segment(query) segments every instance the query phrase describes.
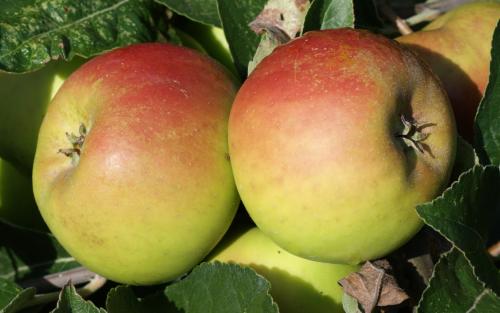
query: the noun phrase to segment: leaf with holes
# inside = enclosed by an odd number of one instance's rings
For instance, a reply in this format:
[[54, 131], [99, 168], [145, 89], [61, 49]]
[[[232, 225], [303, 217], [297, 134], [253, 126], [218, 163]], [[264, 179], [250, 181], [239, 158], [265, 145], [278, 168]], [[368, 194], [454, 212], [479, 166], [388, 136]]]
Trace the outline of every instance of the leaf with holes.
[[156, 33], [152, 11], [155, 6], [148, 0], [109, 0], [87, 1], [57, 0], [31, 0], [29, 1], [4, 1], [0, 3], [0, 70], [12, 72], [25, 72], [35, 70], [54, 59], [61, 59], [70, 60], [76, 55], [87, 57], [93, 56], [114, 48], [134, 43], [154, 40]]

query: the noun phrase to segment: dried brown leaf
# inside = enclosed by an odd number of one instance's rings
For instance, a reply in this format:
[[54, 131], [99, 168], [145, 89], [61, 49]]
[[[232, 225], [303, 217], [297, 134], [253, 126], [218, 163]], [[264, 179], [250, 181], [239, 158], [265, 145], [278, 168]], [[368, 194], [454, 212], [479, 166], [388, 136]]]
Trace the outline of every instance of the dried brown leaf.
[[261, 12], [254, 21], [249, 24], [250, 28], [255, 32], [263, 35], [255, 54], [253, 58], [248, 65], [248, 73], [250, 74], [257, 65], [278, 46], [287, 42], [294, 38], [301, 33], [307, 12], [311, 2], [307, 0], [269, 0]]
[[284, 43], [296, 37], [297, 34], [301, 31], [307, 10], [311, 2], [307, 0], [297, 0], [293, 1], [287, 0], [269, 0], [259, 15], [249, 25], [252, 30], [258, 34], [266, 32], [272, 37], [280, 43]]
[[408, 299], [408, 296], [398, 285], [395, 278], [391, 274], [391, 267], [388, 261], [384, 260], [378, 260], [372, 263], [368, 261], [363, 265], [359, 272], [353, 273], [339, 282], [344, 289], [344, 292], [357, 299], [364, 309], [365, 313], [370, 313], [377, 307], [382, 307], [398, 305]]

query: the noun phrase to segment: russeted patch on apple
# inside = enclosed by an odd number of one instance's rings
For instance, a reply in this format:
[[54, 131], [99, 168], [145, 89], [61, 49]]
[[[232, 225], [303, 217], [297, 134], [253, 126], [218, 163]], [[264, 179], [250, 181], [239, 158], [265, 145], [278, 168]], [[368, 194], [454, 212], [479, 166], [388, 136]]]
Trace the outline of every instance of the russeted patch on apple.
[[293, 254], [316, 261], [353, 264], [383, 256], [408, 241], [423, 226], [415, 210], [416, 205], [430, 200], [439, 195], [447, 184], [454, 161], [456, 145], [456, 131], [454, 117], [446, 95], [431, 70], [411, 52], [394, 41], [365, 31], [349, 29], [310, 32], [278, 48], [261, 62], [245, 82], [236, 96], [229, 122], [230, 155], [238, 191], [250, 215], [260, 229], [279, 245]]
[[228, 156], [227, 122], [236, 87], [229, 74], [216, 62], [192, 50], [167, 44], [141, 44], [118, 49], [95, 58], [80, 68], [67, 79], [49, 106], [40, 130], [33, 171], [34, 194], [43, 217], [52, 232], [61, 243], [77, 260], [90, 269], [115, 281], [132, 284], [155, 284], [173, 279], [186, 272], [203, 259], [222, 237], [232, 221], [239, 201]]

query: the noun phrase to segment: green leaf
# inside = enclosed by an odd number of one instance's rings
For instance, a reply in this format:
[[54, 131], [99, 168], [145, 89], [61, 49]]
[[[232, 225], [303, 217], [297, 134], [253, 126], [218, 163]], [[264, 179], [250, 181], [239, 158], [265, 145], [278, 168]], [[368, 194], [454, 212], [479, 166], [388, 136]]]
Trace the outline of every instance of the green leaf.
[[450, 241], [456, 247], [464, 253], [466, 257], [476, 269], [476, 276], [496, 292], [500, 292], [500, 276], [486, 251], [486, 243], [490, 228], [500, 206], [500, 194], [497, 189], [500, 184], [500, 168], [492, 166], [483, 167], [478, 165], [460, 176], [459, 180], [443, 193], [443, 195], [431, 202], [417, 207], [418, 213], [425, 223], [429, 225]]
[[344, 292], [342, 296], [342, 306], [345, 313], [361, 313], [361, 310], [360, 312], [358, 301], [353, 297]]
[[52, 235], [20, 228], [1, 222], [0, 223], [0, 263], [0, 278], [12, 281], [19, 281], [41, 276], [66, 270], [79, 266], [75, 259], [67, 253]]
[[267, 2], [266, 0], [217, 0], [222, 24], [232, 55], [239, 73], [242, 77], [246, 77], [248, 64], [252, 60], [260, 41], [260, 37], [249, 28], [249, 23], [253, 21], [262, 10]]
[[500, 312], [500, 299], [495, 293], [488, 289], [486, 289], [477, 297], [476, 302], [467, 313], [496, 313]]
[[482, 161], [487, 164], [500, 165], [500, 23], [498, 23], [493, 36], [492, 47], [489, 82], [486, 89], [485, 94], [479, 106], [475, 120], [475, 141]]
[[304, 31], [342, 28], [343, 27], [354, 27], [354, 8], [352, 0], [314, 0], [311, 5], [306, 17], [304, 28]]
[[57, 307], [50, 313], [107, 313], [104, 309], [96, 307], [93, 303], [89, 301], [85, 301], [76, 291], [74, 285], [68, 284], [70, 285], [65, 286], [59, 295], [59, 299], [57, 303]]
[[190, 19], [204, 24], [217, 26], [221, 27], [221, 24], [217, 7], [217, 0], [188, 0], [190, 1], [182, 0], [155, 0], [155, 1], [168, 7], [173, 11]]
[[134, 43], [154, 40], [156, 33], [154, 29], [154, 20], [151, 13], [154, 6], [150, 0], [109, 0], [87, 1], [57, 0], [26, 0], [22, 1], [8, 0], [0, 2], [0, 70], [12, 72], [26, 72], [40, 68], [51, 60], [61, 58], [69, 60], [78, 55], [88, 58], [108, 50]]
[[36, 290], [32, 288], [23, 289], [13, 282], [5, 279], [0, 278], [0, 313], [11, 313], [19, 311], [23, 306], [35, 296]]
[[424, 292], [418, 307], [418, 313], [436, 312], [445, 313], [468, 313], [473, 312], [490, 313], [495, 313], [499, 312], [500, 304], [500, 298], [490, 289], [485, 288], [483, 283], [477, 279], [472, 266], [462, 252], [455, 248], [443, 255], [436, 266], [428, 287]]
[[172, 303], [170, 303], [162, 291], [148, 296], [142, 299], [137, 298], [134, 292], [130, 286], [119, 286], [110, 290], [107, 296], [106, 303], [106, 308], [109, 313], [121, 313], [125, 312], [130, 313], [138, 313], [179, 312]]
[[195, 268], [189, 276], [182, 280], [167, 287], [165, 291], [168, 298], [176, 304], [178, 308], [190, 313], [278, 313], [277, 305], [274, 303], [269, 293], [270, 287], [270, 283], [250, 268], [232, 264], [228, 264], [217, 262], [211, 263], [203, 263]]

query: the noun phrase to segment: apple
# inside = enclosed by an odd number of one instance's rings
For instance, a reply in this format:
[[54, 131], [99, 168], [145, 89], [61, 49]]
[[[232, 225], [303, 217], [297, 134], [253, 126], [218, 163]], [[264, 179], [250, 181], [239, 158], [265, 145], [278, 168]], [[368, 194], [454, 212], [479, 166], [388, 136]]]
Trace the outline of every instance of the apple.
[[313, 31], [280, 47], [262, 61], [243, 84], [236, 97], [229, 120], [230, 155], [236, 184], [244, 205], [257, 226], [277, 244], [293, 254], [316, 261], [353, 264], [383, 256], [404, 244], [421, 228], [422, 223], [415, 210], [416, 205], [431, 200], [442, 192], [448, 182], [454, 161], [456, 146], [456, 129], [452, 111], [445, 93], [432, 71], [410, 51], [394, 41], [365, 31], [349, 29]]
[[323, 313], [343, 312], [341, 307], [343, 291], [337, 282], [349, 274], [358, 270], [359, 266], [333, 264], [317, 262], [301, 258], [291, 254], [281, 248], [265, 235], [259, 229], [254, 227], [236, 235], [228, 236], [220, 243], [209, 257], [210, 261], [219, 261], [249, 266], [271, 282], [271, 294], [278, 305], [281, 313], [302, 313], [306, 312]]
[[168, 44], [152, 43], [135, 45], [118, 49], [97, 57], [83, 65], [67, 79], [50, 104], [40, 129], [33, 170], [33, 187], [36, 201], [43, 217], [52, 233], [76, 259], [91, 270], [114, 281], [136, 285], [155, 284], [171, 280], [186, 272], [203, 259], [222, 237], [233, 219], [239, 201], [228, 156], [227, 125], [230, 109], [236, 90], [235, 84], [222, 66], [193, 50]]
[[68, 62], [60, 60], [51, 62], [41, 69], [33, 72], [21, 74], [0, 73], [0, 115], [2, 119], [0, 126], [0, 156], [10, 162], [26, 175], [30, 176], [35, 152], [38, 131], [47, 107], [50, 100], [67, 77], [71, 73], [84, 63], [85, 59], [76, 56], [72, 61]]
[[461, 5], [438, 18], [421, 30], [396, 39], [419, 54], [431, 67], [443, 83], [444, 87], [448, 94], [456, 117], [458, 131], [468, 142], [473, 142], [473, 124], [477, 108], [482, 97], [489, 79], [490, 55], [493, 32], [500, 18], [500, 1], [478, 1]]
[[39, 230], [46, 231], [46, 227], [41, 217], [35, 202], [32, 190], [31, 177], [24, 174], [8, 162], [0, 158], [0, 219], [16, 225]]

